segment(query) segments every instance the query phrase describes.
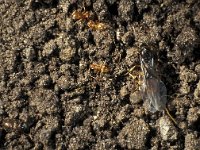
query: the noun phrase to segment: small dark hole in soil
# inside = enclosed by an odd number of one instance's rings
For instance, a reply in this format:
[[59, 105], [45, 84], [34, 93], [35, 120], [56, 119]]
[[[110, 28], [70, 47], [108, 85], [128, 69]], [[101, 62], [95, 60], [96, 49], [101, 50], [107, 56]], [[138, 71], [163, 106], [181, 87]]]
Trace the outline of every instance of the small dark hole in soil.
[[178, 90], [179, 81], [177, 80], [178, 78], [178, 74], [176, 72], [175, 68], [171, 65], [167, 65], [163, 70], [162, 72], [163, 76], [163, 77], [162, 79], [165, 84], [167, 89], [171, 89], [169, 90], [168, 91], [168, 95], [174, 94], [169, 92], [173, 92]]
[[52, 131], [54, 132], [51, 132], [51, 135], [49, 141], [49, 145], [54, 149], [56, 149], [56, 145], [54, 141], [55, 141], [56, 137], [54, 136], [56, 136], [56, 132]]
[[195, 62], [195, 60], [199, 60], [200, 56], [200, 54], [199, 47], [195, 48], [193, 52], [194, 60]]
[[170, 144], [170, 146], [176, 146], [177, 144], [177, 142], [176, 141], [172, 141]]
[[115, 147], [115, 149], [119, 150], [123, 150], [125, 148], [122, 148], [118, 143]]
[[100, 92], [100, 87], [97, 83], [95, 90], [96, 92]]
[[90, 43], [94, 45], [95, 45], [94, 37], [92, 33], [89, 31], [88, 32], [89, 36], [88, 34], [88, 43]]
[[51, 39], [55, 39], [55, 37], [51, 31], [47, 32], [46, 33], [45, 38], [45, 42], [47, 42], [51, 40]]
[[42, 5], [40, 3], [32, 1], [30, 5], [30, 6], [32, 10], [36, 10], [40, 8], [41, 8]]
[[57, 7], [57, 6], [59, 2], [58, 0], [53, 0], [52, 3], [52, 7]]
[[123, 126], [121, 125], [120, 124], [116, 130], [116, 128], [112, 128], [111, 131], [112, 131], [111, 134], [112, 139], [113, 138], [118, 136], [118, 132], [120, 128], [121, 130]]
[[5, 130], [1, 129], [0, 130], [0, 142], [1, 140], [0, 145], [0, 149], [2, 147], [4, 142], [5, 142], [5, 137], [6, 133]]
[[121, 103], [122, 106], [124, 106], [128, 104], [131, 104], [130, 99], [129, 100], [130, 95], [128, 95], [124, 97]]
[[196, 131], [200, 132], [200, 118], [193, 124], [192, 128]]
[[122, 26], [127, 27], [128, 23], [126, 21], [122, 21], [121, 24]]
[[163, 51], [159, 53], [158, 56], [158, 57], [163, 63], [167, 61], [167, 51]]
[[92, 126], [90, 126], [91, 135], [95, 137], [96, 137], [96, 133]]
[[146, 144], [145, 144], [148, 149], [151, 149], [152, 145], [151, 147], [151, 139], [152, 137], [156, 137], [157, 131], [156, 133], [156, 129], [151, 129], [149, 135], [148, 133]]
[[118, 7], [117, 3], [115, 3], [111, 5], [108, 5], [108, 9], [111, 14], [111, 15], [115, 15], [118, 16]]
[[36, 10], [42, 8], [53, 8], [57, 7], [57, 6], [59, 2], [58, 0], [53, 0], [49, 3], [47, 3], [40, 1], [42, 2], [37, 2], [33, 0], [30, 5], [33, 10]]

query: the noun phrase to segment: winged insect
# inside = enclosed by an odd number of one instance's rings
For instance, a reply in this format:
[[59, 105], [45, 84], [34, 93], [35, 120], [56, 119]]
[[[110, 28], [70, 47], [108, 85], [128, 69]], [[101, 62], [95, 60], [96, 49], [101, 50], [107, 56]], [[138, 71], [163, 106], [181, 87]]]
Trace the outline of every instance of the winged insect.
[[[177, 123], [170, 113], [166, 106], [167, 100], [167, 90], [165, 84], [163, 83], [158, 75], [158, 71], [154, 60], [153, 54], [149, 51], [145, 49], [143, 49], [140, 54], [139, 56], [140, 60], [140, 73], [136, 73], [136, 75], [134, 75], [131, 73], [135, 68], [135, 66], [131, 68], [128, 72], [128, 73], [134, 80], [137, 79], [136, 81], [139, 86], [139, 96], [143, 99], [147, 101], [147, 106], [149, 111], [155, 113], [153, 112], [160, 111], [165, 110], [165, 111], [170, 118], [174, 123], [176, 126], [177, 124]], [[139, 77], [137, 76], [138, 74], [139, 76]]]
[[155, 65], [154, 58], [150, 52], [145, 49], [143, 49], [140, 55], [140, 62], [141, 70], [143, 73], [141, 89], [139, 90], [141, 90], [143, 94], [143, 98], [147, 101], [149, 111], [154, 112], [163, 110], [166, 108], [167, 98], [167, 90], [165, 85], [161, 80], [158, 75], [156, 71], [156, 67]]

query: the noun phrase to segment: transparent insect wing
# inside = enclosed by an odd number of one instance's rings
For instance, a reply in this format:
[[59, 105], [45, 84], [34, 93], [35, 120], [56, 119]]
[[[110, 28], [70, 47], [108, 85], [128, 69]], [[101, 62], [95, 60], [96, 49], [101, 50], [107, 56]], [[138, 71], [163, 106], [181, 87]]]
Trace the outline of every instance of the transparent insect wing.
[[154, 112], [162, 110], [166, 107], [167, 97], [166, 98], [167, 92], [167, 90], [163, 82], [162, 82], [157, 74], [155, 65], [154, 58], [150, 51], [143, 49], [141, 53], [140, 58], [141, 69], [143, 73], [141, 89], [141, 91], [143, 94], [143, 100], [144, 98], [147, 102], [147, 104], [149, 111]]
[[153, 78], [152, 79], [148, 79], [146, 83], [146, 99], [148, 103], [148, 107], [149, 111], [153, 112], [163, 110], [166, 106], [167, 99], [166, 94], [167, 96], [167, 90], [163, 82], [157, 79]]
[[167, 89], [164, 83], [160, 80], [159, 83], [160, 93], [161, 103], [161, 107], [163, 110], [166, 106], [167, 100]]

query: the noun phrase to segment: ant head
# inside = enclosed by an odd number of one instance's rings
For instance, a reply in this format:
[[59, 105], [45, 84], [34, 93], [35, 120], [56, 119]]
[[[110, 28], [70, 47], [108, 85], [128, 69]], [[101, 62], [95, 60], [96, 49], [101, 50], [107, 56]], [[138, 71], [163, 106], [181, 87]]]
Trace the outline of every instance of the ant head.
[[142, 47], [140, 53], [140, 61], [142, 66], [146, 66], [144, 67], [150, 69], [154, 68], [154, 64], [155, 66], [154, 61], [154, 57], [151, 50], [149, 50], [144, 47]]
[[140, 53], [140, 57], [145, 61], [143, 62], [147, 62], [153, 58], [153, 55], [151, 50], [146, 47], [141, 47]]

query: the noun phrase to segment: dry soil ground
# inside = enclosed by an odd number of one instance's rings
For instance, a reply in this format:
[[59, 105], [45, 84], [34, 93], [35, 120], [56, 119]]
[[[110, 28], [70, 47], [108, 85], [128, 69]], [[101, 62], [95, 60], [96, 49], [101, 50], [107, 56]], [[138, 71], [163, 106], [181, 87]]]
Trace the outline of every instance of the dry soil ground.
[[[161, 149], [194, 150], [200, 149], [200, 38], [200, 0], [72, 0], [0, 0], [0, 149], [14, 149], [18, 150], [27, 149], [67, 149], [71, 150], [90, 149], [96, 150], [119, 149]], [[138, 63], [138, 53], [144, 45], [150, 51], [156, 54], [156, 58], [159, 63], [159, 73], [167, 88], [168, 94], [167, 107], [177, 122], [176, 126], [164, 112], [151, 113], [146, 109], [144, 101], [138, 97], [134, 88], [136, 84], [132, 77], [127, 75], [127, 71]], [[109, 72], [99, 72], [91, 68], [91, 64], [96, 65], [105, 65], [109, 68]], [[93, 21], [92, 26], [88, 26], [88, 21]], [[83, 19], [77, 19], [79, 15]], [[105, 27], [102, 31], [99, 27]], [[90, 12], [88, 17], [86, 12]]]

